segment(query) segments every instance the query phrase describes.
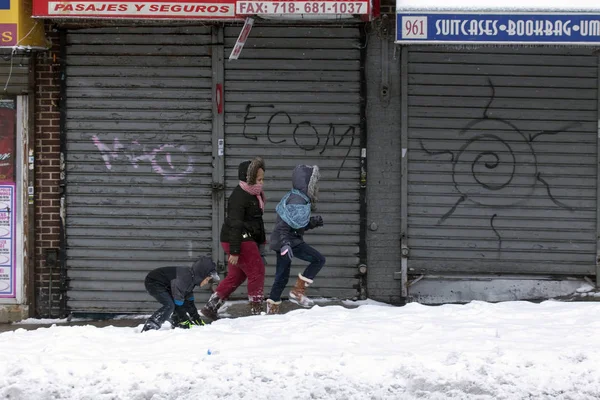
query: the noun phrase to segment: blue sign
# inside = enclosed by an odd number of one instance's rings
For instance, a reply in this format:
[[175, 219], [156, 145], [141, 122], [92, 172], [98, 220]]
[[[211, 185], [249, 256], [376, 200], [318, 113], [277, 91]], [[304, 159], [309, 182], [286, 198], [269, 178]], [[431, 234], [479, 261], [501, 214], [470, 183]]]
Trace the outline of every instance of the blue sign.
[[554, 14], [550, 13], [531, 14], [527, 13], [519, 14], [496, 14], [421, 12], [412, 11], [408, 12], [399, 11], [397, 15], [397, 26], [396, 43], [470, 43], [543, 44], [600, 44], [600, 14]]
[[0, 0], [0, 10], [9, 10], [10, 8], [10, 0]]

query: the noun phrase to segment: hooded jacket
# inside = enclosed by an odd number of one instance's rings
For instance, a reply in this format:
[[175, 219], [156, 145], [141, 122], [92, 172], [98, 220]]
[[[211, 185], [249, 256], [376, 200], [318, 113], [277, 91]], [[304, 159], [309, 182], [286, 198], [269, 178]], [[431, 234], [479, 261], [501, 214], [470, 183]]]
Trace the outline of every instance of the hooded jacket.
[[162, 267], [152, 270], [146, 277], [146, 283], [161, 286], [170, 294], [176, 305], [181, 306], [186, 300], [190, 301], [194, 301], [193, 290], [198, 285], [206, 278], [212, 275], [214, 280], [219, 280], [216, 270], [216, 264], [208, 257], [202, 256], [191, 267], [173, 266]]
[[[301, 205], [310, 204], [312, 209], [314, 210], [318, 197], [318, 182], [320, 178], [320, 172], [318, 166], [298, 165], [292, 173], [292, 184], [293, 188], [303, 193], [309, 198], [310, 202], [308, 202], [301, 196], [292, 193], [288, 199], [287, 204], [299, 204]], [[281, 247], [287, 244], [294, 247], [304, 242], [303, 237], [305, 231], [316, 227], [316, 222], [312, 216], [309, 223], [304, 228], [295, 229], [286, 223], [278, 213], [276, 220], [276, 224], [270, 237], [270, 249], [274, 251], [280, 251]]]
[[[228, 200], [227, 207], [227, 215], [221, 230], [220, 240], [229, 244], [230, 248], [230, 254], [239, 255], [242, 241], [248, 241], [252, 240], [256, 242], [260, 245], [266, 243], [266, 237], [263, 219], [263, 211], [256, 196], [249, 194], [237, 185], [232, 192]], [[238, 168], [238, 176], [240, 181], [244, 181], [251, 185], [255, 184], [259, 169], [265, 170], [265, 165], [262, 158], [256, 157], [254, 160], [241, 163]]]

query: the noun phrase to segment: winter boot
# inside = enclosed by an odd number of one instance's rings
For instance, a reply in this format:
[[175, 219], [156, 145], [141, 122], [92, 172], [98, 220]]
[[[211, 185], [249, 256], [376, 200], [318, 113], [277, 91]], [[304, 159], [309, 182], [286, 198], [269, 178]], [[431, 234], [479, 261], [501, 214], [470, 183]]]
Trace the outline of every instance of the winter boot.
[[201, 310], [202, 314], [213, 321], [218, 319], [218, 309], [223, 305], [223, 300], [219, 298], [218, 294], [216, 292], [212, 294], [207, 303]]
[[260, 315], [262, 311], [262, 301], [251, 301], [249, 302], [251, 315]]
[[281, 301], [276, 302], [270, 299], [267, 299], [267, 312], [265, 312], [269, 315], [279, 314], [280, 307], [281, 303]]
[[177, 313], [173, 313], [169, 321], [171, 324], [171, 328], [174, 329], [182, 321]]
[[148, 331], [151, 330], [159, 330], [160, 328], [160, 327], [154, 320], [148, 319], [145, 323], [141, 331], [142, 332]]
[[310, 307], [315, 303], [305, 295], [305, 291], [308, 286], [314, 281], [307, 278], [300, 274], [299, 273], [295, 286], [290, 290], [289, 297], [290, 301], [303, 307]]

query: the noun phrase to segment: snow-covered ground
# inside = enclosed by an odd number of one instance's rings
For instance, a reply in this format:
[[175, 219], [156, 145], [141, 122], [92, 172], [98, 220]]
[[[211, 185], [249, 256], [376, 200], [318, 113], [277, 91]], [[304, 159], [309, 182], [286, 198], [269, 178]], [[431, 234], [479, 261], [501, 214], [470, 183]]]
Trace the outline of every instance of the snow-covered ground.
[[258, 316], [220, 320], [209, 326], [185, 330], [171, 330], [165, 325], [162, 330], [140, 334], [142, 319], [136, 328], [80, 326], [42, 328], [30, 331], [21, 328], [0, 334], [0, 399], [154, 399], [345, 399], [596, 399], [600, 398], [600, 303], [547, 301], [540, 304], [513, 302], [494, 304], [475, 302], [465, 305], [426, 306], [413, 303], [401, 308], [369, 303], [353, 309], [336, 306], [317, 306], [309, 310], [298, 310], [276, 316]]

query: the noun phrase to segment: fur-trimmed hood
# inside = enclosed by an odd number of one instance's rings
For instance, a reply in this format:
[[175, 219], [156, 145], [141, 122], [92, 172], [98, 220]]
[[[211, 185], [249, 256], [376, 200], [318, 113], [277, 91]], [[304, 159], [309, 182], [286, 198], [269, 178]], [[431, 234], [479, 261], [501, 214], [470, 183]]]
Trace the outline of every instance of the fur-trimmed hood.
[[319, 167], [316, 165], [311, 166], [307, 165], [297, 165], [293, 171], [292, 176], [292, 182], [293, 188], [301, 191], [309, 197], [312, 203], [316, 203], [318, 200], [318, 182], [320, 178], [320, 174]]
[[255, 185], [259, 168], [264, 170], [262, 171], [266, 171], [264, 159], [261, 157], [256, 157], [251, 161], [245, 161], [240, 164], [238, 168], [238, 177], [240, 181], [246, 182], [250, 185]]

